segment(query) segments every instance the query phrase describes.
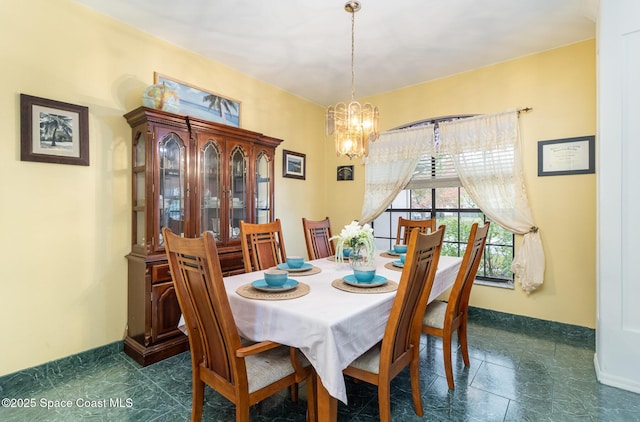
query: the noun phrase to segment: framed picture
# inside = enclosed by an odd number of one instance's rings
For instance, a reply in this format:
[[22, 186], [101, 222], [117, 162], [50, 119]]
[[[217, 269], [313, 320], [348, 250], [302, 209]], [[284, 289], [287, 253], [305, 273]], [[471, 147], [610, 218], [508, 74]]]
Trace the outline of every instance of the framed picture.
[[89, 166], [89, 158], [88, 107], [80, 106], [62, 102], [21, 94], [20, 99], [21, 129], [21, 161], [30, 161]]
[[306, 174], [306, 154], [298, 153], [286, 150], [283, 150], [283, 177], [293, 178], [298, 179], [305, 180]]
[[563, 175], [586, 174], [595, 173], [595, 136], [585, 136], [581, 137], [542, 141], [538, 141], [538, 176], [550, 176]]
[[354, 179], [354, 166], [352, 165], [347, 165], [343, 166], [338, 166], [337, 169], [337, 181], [353, 181]]
[[177, 92], [180, 100], [180, 113], [199, 118], [236, 127], [240, 127], [240, 115], [241, 103], [236, 100], [224, 97], [220, 95], [174, 79], [164, 75], [154, 72], [154, 84], [165, 83], [170, 88]]

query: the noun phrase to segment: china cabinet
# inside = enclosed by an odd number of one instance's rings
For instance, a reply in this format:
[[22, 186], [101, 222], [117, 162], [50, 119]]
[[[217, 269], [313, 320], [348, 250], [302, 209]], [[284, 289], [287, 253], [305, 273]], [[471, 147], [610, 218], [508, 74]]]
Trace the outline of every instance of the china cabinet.
[[132, 130], [132, 248], [128, 258], [128, 323], [124, 346], [125, 352], [144, 366], [188, 349], [188, 339], [177, 327], [181, 314], [166, 258], [161, 230], [167, 226], [175, 233], [188, 237], [197, 237], [204, 231], [212, 231], [217, 241], [220, 264], [224, 275], [240, 274], [244, 268], [240, 243], [239, 220], [258, 223], [273, 221], [274, 191], [273, 179], [275, 151], [281, 140], [238, 128], [144, 107], [140, 107], [124, 115]]

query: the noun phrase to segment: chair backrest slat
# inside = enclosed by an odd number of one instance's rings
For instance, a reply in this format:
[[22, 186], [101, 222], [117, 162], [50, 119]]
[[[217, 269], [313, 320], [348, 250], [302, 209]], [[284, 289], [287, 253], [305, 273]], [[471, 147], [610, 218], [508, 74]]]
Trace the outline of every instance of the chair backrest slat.
[[333, 243], [330, 239], [332, 235], [329, 217], [327, 217], [323, 220], [313, 221], [302, 217], [302, 221], [308, 255], [310, 260], [329, 257], [335, 255], [335, 247]]
[[409, 240], [411, 233], [413, 229], [418, 229], [420, 233], [431, 233], [435, 231], [435, 219], [419, 220], [412, 220], [399, 217], [398, 222], [398, 226], [396, 240], [396, 244], [409, 244]]
[[382, 346], [382, 354], [391, 354], [381, 358], [381, 362], [393, 362], [410, 350], [412, 344], [419, 344], [422, 317], [434, 280], [440, 255], [444, 231], [444, 225], [437, 231], [431, 234], [423, 234], [416, 228], [411, 234], [405, 263], [384, 336]]
[[245, 272], [250, 272], [268, 269], [286, 261], [286, 254], [280, 220], [278, 218], [273, 222], [261, 224], [246, 223], [240, 220], [240, 232], [244, 264]]
[[477, 222], [472, 225], [466, 248], [460, 268], [450, 294], [446, 312], [453, 314], [454, 318], [467, 312], [468, 305], [471, 289], [480, 264], [489, 230], [490, 223], [486, 222], [483, 227], [478, 227]]
[[235, 357], [235, 350], [242, 346], [225, 289], [214, 237], [211, 232], [205, 232], [201, 238], [183, 238], [172, 233], [168, 228], [163, 228], [163, 236], [177, 297], [188, 329], [193, 366], [203, 365], [231, 384], [237, 383], [237, 371], [246, 372], [244, 360]]

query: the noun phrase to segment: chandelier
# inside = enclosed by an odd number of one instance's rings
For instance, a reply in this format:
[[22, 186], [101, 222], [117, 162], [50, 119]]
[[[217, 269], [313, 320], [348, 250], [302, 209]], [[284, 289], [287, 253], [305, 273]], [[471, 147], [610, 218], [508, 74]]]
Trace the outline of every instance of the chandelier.
[[334, 135], [337, 156], [347, 156], [351, 159], [355, 157], [366, 157], [368, 153], [368, 141], [374, 142], [379, 137], [378, 125], [379, 115], [378, 108], [368, 103], [362, 104], [354, 100], [355, 92], [354, 49], [354, 37], [355, 13], [361, 9], [359, 1], [348, 1], [343, 8], [352, 15], [351, 36], [351, 101], [348, 105], [344, 103], [340, 103], [328, 107], [326, 117], [326, 135]]

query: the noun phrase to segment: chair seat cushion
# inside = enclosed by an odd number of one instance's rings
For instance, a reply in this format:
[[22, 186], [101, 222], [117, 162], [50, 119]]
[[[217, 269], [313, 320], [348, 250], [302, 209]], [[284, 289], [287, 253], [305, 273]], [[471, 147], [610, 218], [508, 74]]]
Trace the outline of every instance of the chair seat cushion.
[[432, 302], [427, 306], [425, 314], [423, 318], [423, 325], [441, 329], [445, 328], [444, 327], [444, 323], [447, 306], [447, 302], [439, 301], [436, 300]]
[[[282, 346], [255, 355], [247, 356], [245, 360], [250, 393], [254, 392], [295, 372], [291, 363], [289, 346]], [[299, 352], [303, 366], [308, 366], [310, 362]]]
[[349, 366], [372, 373], [379, 374], [380, 361], [381, 349], [381, 343], [378, 343], [362, 355], [355, 359]]

